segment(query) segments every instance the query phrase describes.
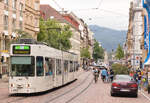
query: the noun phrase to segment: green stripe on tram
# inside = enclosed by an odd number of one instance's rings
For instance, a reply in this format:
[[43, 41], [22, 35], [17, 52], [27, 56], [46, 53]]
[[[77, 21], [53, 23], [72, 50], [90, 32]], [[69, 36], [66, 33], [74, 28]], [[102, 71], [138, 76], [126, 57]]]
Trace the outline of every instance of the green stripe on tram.
[[20, 46], [15, 46], [16, 51], [17, 50], [20, 49]]
[[29, 50], [29, 46], [15, 46], [15, 49], [18, 50], [22, 49], [27, 50]]
[[25, 51], [26, 50], [29, 50], [29, 46], [24, 46]]

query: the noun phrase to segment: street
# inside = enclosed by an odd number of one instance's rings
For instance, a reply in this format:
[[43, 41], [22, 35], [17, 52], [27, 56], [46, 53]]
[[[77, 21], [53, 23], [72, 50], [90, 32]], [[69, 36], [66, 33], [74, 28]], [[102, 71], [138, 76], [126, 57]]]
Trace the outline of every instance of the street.
[[140, 91], [139, 92], [138, 98], [131, 97], [127, 96], [121, 96], [111, 97], [110, 94], [110, 83], [103, 83], [99, 77], [99, 79], [97, 83], [94, 83], [93, 79], [93, 75], [91, 71], [86, 72], [82, 70], [78, 74], [78, 80], [70, 84], [59, 89], [53, 90], [47, 93], [33, 95], [31, 96], [24, 95], [14, 96], [9, 96], [8, 91], [8, 83], [4, 82], [1, 81], [0, 86], [0, 103], [143, 103], [150, 103], [150, 100], [142, 95]]

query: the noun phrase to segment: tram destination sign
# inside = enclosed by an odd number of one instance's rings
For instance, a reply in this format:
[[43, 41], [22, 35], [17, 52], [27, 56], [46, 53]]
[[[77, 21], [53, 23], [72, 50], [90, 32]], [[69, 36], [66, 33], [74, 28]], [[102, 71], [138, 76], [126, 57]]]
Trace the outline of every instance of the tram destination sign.
[[26, 45], [17, 45], [13, 46], [13, 54], [30, 54], [30, 46]]

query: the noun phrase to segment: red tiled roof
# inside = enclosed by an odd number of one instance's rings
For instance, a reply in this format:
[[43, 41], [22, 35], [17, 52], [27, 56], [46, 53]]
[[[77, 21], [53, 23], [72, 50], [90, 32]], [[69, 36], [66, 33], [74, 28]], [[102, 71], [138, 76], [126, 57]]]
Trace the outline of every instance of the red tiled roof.
[[[41, 18], [42, 16], [44, 20], [45, 20], [49, 19], [52, 15], [54, 18], [55, 19], [60, 22], [62, 23], [66, 23], [72, 26], [76, 29], [78, 30], [78, 26], [74, 24], [76, 23], [74, 23], [75, 21], [73, 23], [71, 19], [71, 21], [67, 19], [65, 18], [67, 17], [63, 17], [65, 16], [61, 14], [49, 5], [45, 4], [41, 4], [43, 5], [40, 5], [40, 10]], [[69, 17], [70, 19], [70, 15], [66, 15]]]
[[49, 19], [52, 15], [54, 18], [55, 19], [58, 21], [63, 22], [65, 22], [65, 20], [63, 16], [57, 11], [49, 5], [40, 5], [40, 10], [42, 15], [41, 15], [44, 19], [45, 20]]

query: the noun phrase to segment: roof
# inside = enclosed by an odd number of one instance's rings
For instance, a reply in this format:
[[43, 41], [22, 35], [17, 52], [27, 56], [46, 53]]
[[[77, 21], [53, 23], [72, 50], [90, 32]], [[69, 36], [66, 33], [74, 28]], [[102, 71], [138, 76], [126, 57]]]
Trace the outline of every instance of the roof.
[[41, 16], [42, 16], [44, 20], [46, 20], [53, 16], [55, 20], [56, 19], [58, 21], [62, 23], [66, 23], [70, 25], [74, 28], [78, 30], [79, 29], [75, 27], [75, 26], [65, 19], [63, 15], [50, 6], [51, 5], [46, 4], [42, 4], [41, 6], [40, 4], [40, 10]]
[[43, 17], [45, 21], [46, 20], [50, 18], [50, 17], [54, 17], [55, 20], [56, 18], [56, 20], [61, 22], [65, 22], [65, 20], [63, 16], [57, 11], [49, 5], [45, 4], [44, 5], [40, 5], [40, 10], [43, 16], [44, 15], [44, 17]]

